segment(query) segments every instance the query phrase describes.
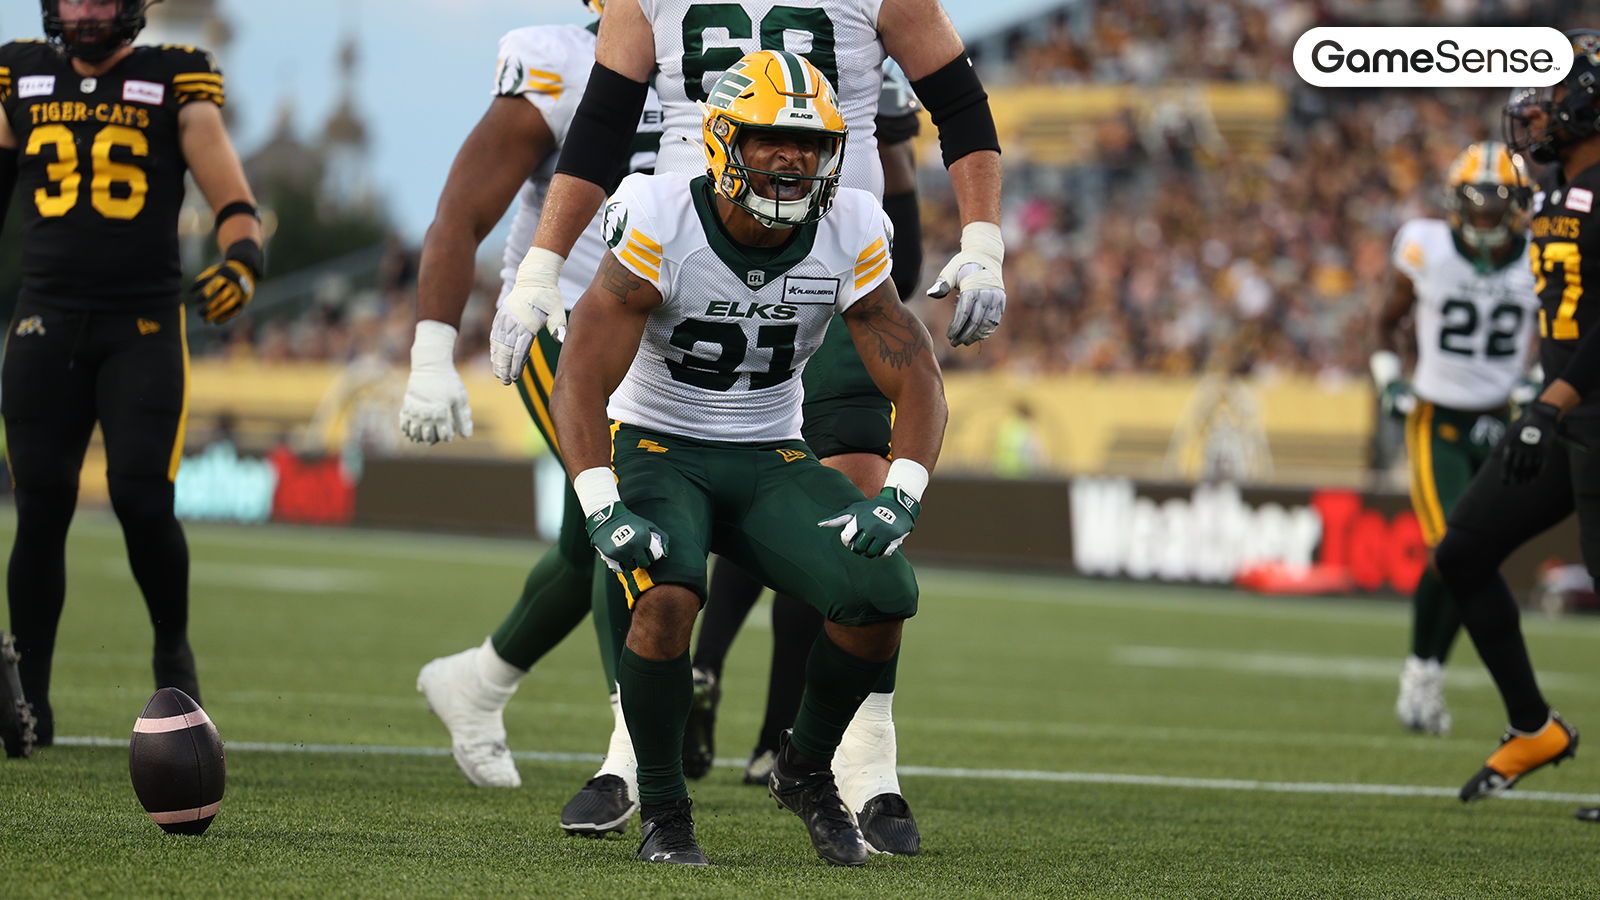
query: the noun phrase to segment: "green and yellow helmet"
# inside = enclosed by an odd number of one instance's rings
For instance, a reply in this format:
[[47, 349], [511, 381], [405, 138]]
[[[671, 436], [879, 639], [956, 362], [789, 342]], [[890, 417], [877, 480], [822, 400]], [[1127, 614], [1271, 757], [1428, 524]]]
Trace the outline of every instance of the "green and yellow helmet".
[[1448, 170], [1445, 201], [1450, 227], [1464, 245], [1474, 250], [1483, 251], [1502, 246], [1527, 228], [1532, 196], [1531, 178], [1521, 156], [1512, 153], [1501, 141], [1480, 141], [1470, 145], [1457, 156]]
[[[763, 50], [746, 55], [718, 78], [701, 105], [709, 176], [714, 191], [745, 210], [770, 227], [786, 227], [817, 221], [829, 211], [839, 184], [847, 129], [832, 86], [822, 72], [801, 56], [783, 51]], [[741, 137], [751, 131], [795, 132], [824, 137], [815, 175], [776, 173], [749, 167], [743, 161], [740, 147]], [[751, 173], [793, 181], [810, 182], [812, 187], [799, 199], [785, 200], [760, 196], [749, 183]]]

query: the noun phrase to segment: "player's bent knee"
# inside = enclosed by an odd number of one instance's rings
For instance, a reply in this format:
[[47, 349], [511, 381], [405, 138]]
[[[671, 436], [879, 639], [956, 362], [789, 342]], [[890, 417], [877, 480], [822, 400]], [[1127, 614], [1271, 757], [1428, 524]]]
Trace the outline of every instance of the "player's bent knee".
[[854, 656], [875, 662], [884, 662], [891, 658], [900, 646], [903, 620], [898, 619], [866, 625], [853, 626], [827, 621], [825, 628], [830, 640], [841, 649]]
[[640, 595], [634, 604], [626, 646], [636, 654], [647, 659], [665, 660], [675, 658], [687, 652], [695, 620], [700, 607], [700, 599], [692, 590], [677, 584], [658, 584]]

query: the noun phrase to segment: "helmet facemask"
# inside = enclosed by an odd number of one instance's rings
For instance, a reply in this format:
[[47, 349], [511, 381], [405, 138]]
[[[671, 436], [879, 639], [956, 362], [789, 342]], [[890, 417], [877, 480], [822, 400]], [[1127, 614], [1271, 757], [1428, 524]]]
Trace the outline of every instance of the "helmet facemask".
[[116, 0], [114, 12], [109, 18], [77, 21], [69, 25], [61, 14], [61, 0], [40, 0], [45, 36], [69, 56], [90, 63], [103, 61], [133, 40], [146, 24], [145, 10], [154, 0]]
[[1527, 188], [1489, 183], [1459, 185], [1451, 192], [1449, 207], [1457, 235], [1465, 246], [1481, 254], [1490, 254], [1506, 247], [1523, 230], [1525, 213], [1528, 207]]
[[[789, 227], [818, 221], [830, 210], [838, 186], [844, 146], [844, 135], [801, 128], [772, 128], [734, 123], [721, 117], [712, 124], [713, 135], [726, 140], [728, 160], [717, 188], [719, 193], [769, 227]], [[816, 165], [812, 174], [757, 168], [745, 162], [745, 143], [763, 133], [774, 134], [787, 133], [816, 140], [820, 146], [815, 154]]]
[[1447, 180], [1447, 191], [1443, 199], [1451, 231], [1463, 253], [1473, 258], [1475, 265], [1484, 270], [1494, 269], [1499, 255], [1517, 244], [1527, 226], [1532, 199], [1532, 190], [1525, 164], [1511, 148], [1494, 140], [1471, 144], [1452, 161]]

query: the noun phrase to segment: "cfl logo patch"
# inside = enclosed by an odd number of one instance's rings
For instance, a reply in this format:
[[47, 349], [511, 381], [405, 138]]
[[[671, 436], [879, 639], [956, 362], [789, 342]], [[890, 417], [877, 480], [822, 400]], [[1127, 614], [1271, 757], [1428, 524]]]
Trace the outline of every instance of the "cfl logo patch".
[[630, 525], [625, 524], [620, 526], [612, 532], [610, 539], [615, 547], [620, 548], [627, 544], [635, 536], [636, 532]]
[[873, 515], [888, 524], [892, 525], [896, 523], [897, 517], [893, 511], [884, 506], [878, 506], [873, 511]]
[[22, 319], [18, 324], [15, 330], [15, 334], [20, 337], [35, 334], [43, 335], [47, 332], [39, 315], [33, 315]]

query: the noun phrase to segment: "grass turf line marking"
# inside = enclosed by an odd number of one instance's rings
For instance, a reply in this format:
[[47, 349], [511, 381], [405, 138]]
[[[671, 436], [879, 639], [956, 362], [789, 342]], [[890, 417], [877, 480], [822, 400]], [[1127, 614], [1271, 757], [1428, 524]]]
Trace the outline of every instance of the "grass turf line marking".
[[[1092, 784], [1233, 791], [1360, 796], [1457, 798], [1457, 788], [1435, 786], [1314, 782], [1290, 782], [1111, 773], [903, 766], [898, 771], [903, 775], [973, 780], [995, 780], [1074, 784]], [[344, 744], [255, 742], [225, 742], [225, 748], [236, 751], [352, 755], [451, 757], [450, 748]], [[1600, 794], [1535, 791], [1509, 791], [1500, 795], [1500, 799], [1563, 803], [1600, 804]], [[600, 754], [533, 751], [513, 751], [510, 756], [519, 760], [568, 763], [600, 762]], [[60, 746], [127, 748], [128, 739], [104, 737], [58, 737], [54, 743]], [[744, 770], [747, 760], [724, 757], [713, 762], [719, 768]]]
[[[1394, 681], [1399, 667], [1393, 659], [1338, 656], [1328, 656], [1275, 652], [1255, 652], [1177, 647], [1124, 645], [1114, 648], [1111, 658], [1114, 663], [1133, 666], [1181, 669], [1202, 669], [1252, 674], [1267, 674], [1353, 681]], [[1540, 685], [1574, 690], [1594, 688], [1594, 680], [1577, 674], [1540, 671]], [[1451, 688], [1484, 689], [1492, 687], [1492, 682], [1482, 669], [1458, 669], [1450, 671]]]

